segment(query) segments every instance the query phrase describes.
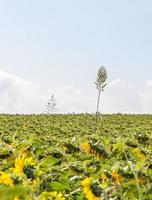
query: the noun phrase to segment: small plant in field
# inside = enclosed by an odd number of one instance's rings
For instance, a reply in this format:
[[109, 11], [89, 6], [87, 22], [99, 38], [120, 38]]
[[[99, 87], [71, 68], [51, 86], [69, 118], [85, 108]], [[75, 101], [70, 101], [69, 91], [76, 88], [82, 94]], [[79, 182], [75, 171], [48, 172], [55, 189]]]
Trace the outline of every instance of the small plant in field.
[[107, 83], [106, 82], [107, 76], [107, 72], [104, 66], [101, 66], [98, 70], [97, 76], [95, 84], [96, 84], [96, 87], [98, 91], [98, 95], [97, 106], [96, 111], [95, 122], [95, 126], [94, 130], [95, 129], [94, 131], [96, 132], [97, 124], [97, 119], [99, 111], [99, 107], [101, 92], [103, 92], [105, 87], [106, 87]]
[[50, 98], [49, 98], [47, 103], [46, 106], [46, 114], [52, 114], [57, 110], [56, 105], [56, 100], [53, 94], [52, 94]]

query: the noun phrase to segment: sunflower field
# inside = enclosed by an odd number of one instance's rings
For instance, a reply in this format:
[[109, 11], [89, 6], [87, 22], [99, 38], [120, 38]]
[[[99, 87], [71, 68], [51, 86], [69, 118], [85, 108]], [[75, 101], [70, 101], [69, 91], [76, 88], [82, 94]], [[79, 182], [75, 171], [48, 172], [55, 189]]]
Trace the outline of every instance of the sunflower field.
[[95, 116], [92, 114], [73, 114], [64, 115], [60, 114], [56, 115], [0, 115], [0, 199], [3, 200], [99, 200], [152, 200], [152, 115], [124, 115], [120, 114], [104, 115], [98, 119], [98, 124], [96, 134], [94, 131], [94, 120]]

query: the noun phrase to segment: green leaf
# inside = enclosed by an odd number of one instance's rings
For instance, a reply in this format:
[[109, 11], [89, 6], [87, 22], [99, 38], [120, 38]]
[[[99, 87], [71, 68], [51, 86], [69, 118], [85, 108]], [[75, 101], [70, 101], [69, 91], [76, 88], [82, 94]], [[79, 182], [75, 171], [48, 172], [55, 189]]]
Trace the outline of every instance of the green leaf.
[[142, 160], [138, 162], [137, 163], [135, 167], [135, 170], [138, 171], [145, 165], [145, 162]]
[[59, 191], [68, 190], [69, 188], [69, 184], [64, 182], [65, 183], [61, 182], [52, 182], [50, 183], [49, 184], [49, 188], [54, 191]]
[[0, 151], [0, 158], [2, 158], [2, 159], [10, 155], [11, 155], [11, 153], [9, 149], [5, 148], [1, 148]]
[[26, 141], [26, 142], [19, 144], [16, 149], [15, 152], [15, 153], [19, 154], [18, 153], [20, 154], [27, 150], [30, 146], [29, 142]]
[[40, 167], [46, 168], [50, 168], [51, 167], [58, 162], [58, 159], [54, 158], [54, 157], [50, 155], [48, 156], [47, 157], [42, 159], [40, 163]]
[[30, 189], [26, 187], [20, 186], [17, 186], [13, 187], [0, 187], [0, 199], [3, 200], [9, 200], [16, 196], [26, 197], [30, 197], [29, 196]]

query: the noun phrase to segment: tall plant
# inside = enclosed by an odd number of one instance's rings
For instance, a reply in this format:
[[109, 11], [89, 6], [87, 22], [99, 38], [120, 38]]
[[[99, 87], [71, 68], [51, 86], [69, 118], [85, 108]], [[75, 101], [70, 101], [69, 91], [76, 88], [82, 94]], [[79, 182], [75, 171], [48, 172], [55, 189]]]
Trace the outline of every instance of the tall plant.
[[97, 124], [97, 120], [99, 111], [99, 107], [101, 92], [103, 92], [105, 87], [106, 87], [107, 83], [106, 84], [107, 76], [107, 72], [104, 66], [101, 66], [98, 70], [98, 71], [95, 84], [96, 84], [96, 87], [98, 91], [97, 107], [96, 108], [95, 123], [95, 131], [96, 133]]
[[56, 107], [56, 100], [53, 94], [52, 94], [50, 98], [49, 98], [47, 103], [46, 106], [46, 114], [52, 114], [57, 110]]

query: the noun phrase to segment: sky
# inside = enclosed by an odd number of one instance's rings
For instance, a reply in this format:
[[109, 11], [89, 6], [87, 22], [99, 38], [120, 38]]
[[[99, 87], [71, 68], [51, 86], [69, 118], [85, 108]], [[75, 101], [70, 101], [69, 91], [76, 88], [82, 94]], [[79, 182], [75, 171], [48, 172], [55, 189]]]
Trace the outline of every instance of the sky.
[[101, 0], [79, 0], [75, 1], [67, 0], [42, 0], [6, 0], [4, 1], [0, 0], [0, 113], [43, 113], [50, 94], [54, 94], [57, 102], [58, 113], [79, 112], [95, 112], [97, 97], [97, 91], [94, 83], [96, 79], [97, 70], [102, 65], [106, 67], [108, 74], [107, 86], [101, 98], [100, 107], [100, 111], [104, 113], [152, 113], [152, 61], [151, 57], [152, 47], [152, 28], [151, 24], [152, 18], [152, 0], [109, 0], [105, 1]]

